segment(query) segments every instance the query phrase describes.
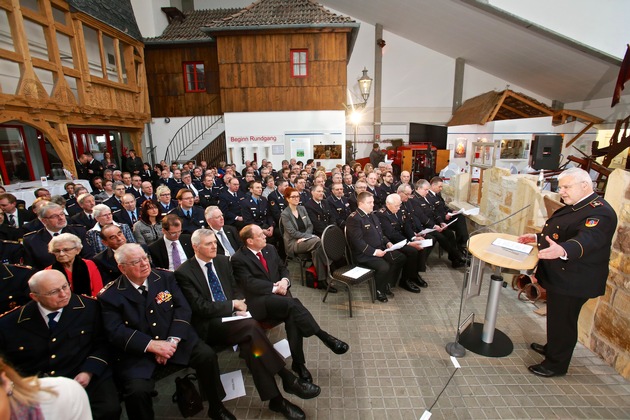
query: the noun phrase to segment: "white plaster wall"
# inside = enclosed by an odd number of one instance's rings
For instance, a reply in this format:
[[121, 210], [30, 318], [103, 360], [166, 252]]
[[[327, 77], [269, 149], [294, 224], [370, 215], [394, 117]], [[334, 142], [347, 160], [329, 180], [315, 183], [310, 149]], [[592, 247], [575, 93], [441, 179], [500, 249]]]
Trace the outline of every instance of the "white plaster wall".
[[166, 15], [161, 10], [162, 7], [167, 7], [171, 6], [171, 2], [168, 0], [131, 0], [132, 7], [141, 33], [143, 37], [154, 37], [160, 35], [166, 27], [168, 23]]

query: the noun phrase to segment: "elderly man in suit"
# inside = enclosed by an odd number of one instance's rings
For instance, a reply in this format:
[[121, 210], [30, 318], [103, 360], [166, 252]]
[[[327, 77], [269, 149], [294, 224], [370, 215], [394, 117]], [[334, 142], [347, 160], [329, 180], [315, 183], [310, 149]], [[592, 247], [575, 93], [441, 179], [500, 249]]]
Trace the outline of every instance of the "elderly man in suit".
[[80, 195], [77, 199], [78, 206], [81, 208], [81, 211], [75, 214], [71, 217], [71, 221], [76, 224], [82, 225], [88, 230], [94, 227], [96, 223], [93, 213], [93, 209], [96, 204], [94, 196], [88, 193], [85, 193]]
[[217, 206], [208, 206], [205, 211], [205, 217], [209, 227], [209, 229], [213, 230], [217, 239], [217, 253], [220, 255], [232, 256], [242, 245], [238, 231], [234, 226], [226, 225], [225, 226], [223, 213], [221, 211]]
[[68, 225], [66, 217], [61, 206], [53, 203], [47, 203], [39, 207], [38, 216], [44, 227], [37, 231], [29, 233], [25, 235], [23, 244], [25, 253], [25, 263], [36, 269], [40, 270], [52, 264], [56, 261], [54, 256], [48, 253], [48, 244], [53, 237], [61, 233], [71, 233], [81, 238], [83, 247], [80, 255], [84, 258], [91, 258], [94, 254], [90, 247], [86, 241], [86, 232], [84, 227], [76, 225]]
[[305, 418], [303, 411], [284, 398], [277, 387], [274, 376], [277, 374], [282, 379], [284, 391], [294, 394], [303, 399], [315, 398], [321, 392], [320, 388], [297, 377], [284, 367], [284, 361], [268, 340], [264, 332], [254, 319], [243, 319], [231, 322], [223, 323], [221, 318], [235, 314], [242, 315], [248, 310], [247, 305], [237, 289], [228, 257], [217, 255], [216, 248], [217, 239], [211, 229], [199, 229], [193, 233], [192, 240], [195, 256], [183, 264], [175, 273], [179, 285], [192, 308], [192, 318], [191, 323], [202, 339], [211, 345], [238, 345], [240, 349], [240, 357], [244, 359], [253, 377], [255, 385], [262, 400], [270, 400], [269, 408], [273, 411], [282, 413], [286, 418], [297, 419]]
[[245, 244], [231, 259], [235, 277], [243, 289], [253, 317], [259, 321], [268, 320], [279, 320], [284, 321], [289, 344], [293, 358], [292, 369], [305, 381], [312, 382], [312, 377], [305, 365], [305, 358], [303, 350], [303, 338], [315, 335], [329, 348], [336, 354], [345, 354], [349, 348], [348, 344], [332, 336], [321, 328], [310, 313], [297, 298], [293, 298], [289, 290], [291, 283], [289, 279], [289, 272], [273, 246], [267, 245], [264, 233], [259, 226], [251, 224], [244, 227], [240, 233], [241, 241]]
[[119, 211], [114, 213], [114, 220], [120, 224], [124, 224], [128, 226], [133, 230], [133, 225], [139, 220], [140, 216], [140, 210], [136, 206], [136, 199], [132, 193], [126, 193], [122, 198], [122, 204], [123, 208]]
[[236, 419], [221, 403], [225, 395], [219, 376], [219, 369], [216, 352], [199, 338], [190, 324], [191, 310], [176, 282], [173, 273], [166, 271], [155, 271], [151, 269], [149, 258], [141, 246], [137, 244], [126, 244], [117, 249], [115, 257], [122, 275], [116, 280], [108, 284], [99, 294], [99, 301], [102, 305], [104, 326], [110, 341], [116, 348], [119, 361], [115, 368], [121, 380], [122, 393], [129, 419], [154, 419], [152, 396], [156, 383], [153, 379], [155, 371], [166, 365], [189, 365], [196, 370], [201, 392], [209, 402], [208, 416], [214, 419]]
[[157, 267], [173, 271], [177, 269], [184, 261], [194, 256], [194, 252], [191, 243], [189, 234], [182, 233], [182, 221], [176, 214], [168, 214], [161, 222], [163, 237], [149, 245], [149, 250], [154, 264]]
[[0, 349], [10, 362], [24, 375], [64, 376], [73, 379], [86, 389], [90, 402], [93, 418], [98, 419], [118, 419], [121, 411], [117, 390], [109, 368], [110, 350], [103, 330], [100, 306], [93, 298], [73, 294], [64, 275], [56, 270], [44, 270], [33, 275], [28, 283], [32, 300], [23, 306], [5, 314], [0, 319]]

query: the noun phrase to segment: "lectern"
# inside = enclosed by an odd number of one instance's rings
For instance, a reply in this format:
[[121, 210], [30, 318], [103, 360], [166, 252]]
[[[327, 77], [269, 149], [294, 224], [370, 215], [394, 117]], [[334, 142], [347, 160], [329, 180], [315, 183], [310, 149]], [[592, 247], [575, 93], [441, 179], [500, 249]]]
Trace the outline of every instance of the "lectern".
[[506, 334], [496, 328], [497, 313], [501, 289], [503, 284], [501, 273], [503, 269], [516, 270], [520, 271], [533, 269], [536, 265], [538, 260], [536, 247], [529, 254], [525, 254], [501, 248], [492, 243], [498, 238], [516, 242], [518, 237], [513, 235], [497, 233], [482, 233], [470, 237], [468, 250], [472, 257], [470, 274], [468, 278], [469, 285], [474, 281], [480, 284], [483, 273], [482, 267], [486, 264], [494, 266], [494, 273], [491, 277], [491, 282], [487, 302], [484, 324], [474, 322], [465, 330], [460, 333], [459, 343], [467, 349], [475, 353], [490, 357], [503, 357], [509, 355], [513, 349], [512, 341]]

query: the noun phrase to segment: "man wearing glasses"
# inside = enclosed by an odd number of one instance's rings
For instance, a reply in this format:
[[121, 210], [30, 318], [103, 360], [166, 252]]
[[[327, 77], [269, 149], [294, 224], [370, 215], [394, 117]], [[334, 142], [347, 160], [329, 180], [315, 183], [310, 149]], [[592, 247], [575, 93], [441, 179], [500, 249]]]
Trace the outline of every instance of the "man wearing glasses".
[[163, 237], [149, 245], [150, 254], [156, 267], [173, 271], [177, 269], [182, 263], [193, 256], [194, 254], [190, 239], [190, 234], [183, 233], [181, 220], [176, 214], [168, 214], [161, 222]]
[[151, 269], [149, 258], [141, 246], [137, 244], [125, 244], [116, 250], [115, 257], [122, 275], [103, 289], [98, 297], [103, 309], [103, 322], [110, 341], [116, 349], [119, 362], [116, 367], [121, 383], [128, 419], [155, 419], [151, 395], [155, 388], [154, 373], [166, 365], [189, 365], [196, 370], [201, 392], [209, 404], [208, 417], [215, 419], [236, 419], [220, 402], [226, 396], [219, 377], [219, 368], [216, 353], [198, 337], [191, 325], [191, 310], [175, 280], [174, 274], [167, 271]]
[[232, 256], [242, 245], [240, 239], [238, 230], [234, 227], [229, 225], [225, 225], [223, 213], [221, 211], [217, 206], [209, 206], [205, 211], [205, 217], [209, 227], [209, 229], [213, 230], [217, 239], [217, 253], [220, 255]]
[[517, 239], [521, 243], [531, 243], [537, 245], [539, 262], [536, 271], [536, 277], [547, 292], [547, 343], [543, 345], [536, 343], [530, 344], [531, 349], [546, 357], [541, 363], [529, 366], [529, 370], [537, 376], [548, 377], [566, 375], [578, 337], [578, 320], [581, 309], [588, 299], [604, 295], [608, 276], [612, 239], [616, 229], [617, 219], [615, 212], [607, 202], [594, 193], [592, 181], [588, 172], [578, 168], [571, 168], [558, 175], [559, 186], [558, 191], [565, 206], [555, 211], [545, 224], [540, 234], [524, 234]]
[[196, 230], [200, 228], [204, 228], [206, 225], [203, 208], [194, 205], [195, 199], [193, 192], [185, 188], [178, 190], [177, 197], [179, 205], [174, 209], [169, 212], [169, 215], [177, 215], [182, 221], [182, 231], [187, 234], [191, 234]]
[[57, 236], [62, 233], [71, 233], [81, 238], [83, 247], [80, 256], [84, 258], [90, 258], [95, 255], [90, 246], [86, 241], [86, 232], [84, 226], [74, 225], [68, 225], [66, 217], [61, 206], [53, 203], [46, 203], [38, 210], [38, 217], [44, 226], [42, 229], [25, 235], [23, 244], [25, 253], [25, 263], [37, 270], [41, 270], [55, 262], [55, 258], [52, 254], [48, 253], [48, 244], [51, 240], [53, 236]]
[[25, 305], [3, 315], [0, 319], [0, 349], [10, 362], [24, 375], [64, 376], [74, 380], [84, 387], [88, 395], [94, 419], [108, 419], [119, 418], [121, 411], [118, 395], [108, 364], [110, 360], [108, 344], [103, 329], [100, 305], [94, 299], [72, 293], [69, 285], [63, 274], [56, 270], [45, 270], [34, 274], [28, 283], [32, 300]]

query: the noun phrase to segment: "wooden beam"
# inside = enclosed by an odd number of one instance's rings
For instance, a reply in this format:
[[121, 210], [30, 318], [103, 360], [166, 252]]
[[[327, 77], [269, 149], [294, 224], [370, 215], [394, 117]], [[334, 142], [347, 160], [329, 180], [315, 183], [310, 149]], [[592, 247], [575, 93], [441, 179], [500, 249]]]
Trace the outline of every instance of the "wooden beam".
[[565, 148], [566, 148], [570, 146], [578, 139], [590, 129], [594, 124], [595, 123], [590, 123], [574, 137], [566, 144]]
[[482, 120], [482, 124], [480, 125], [483, 125], [489, 121], [493, 121], [495, 117], [499, 111], [504, 101], [507, 96], [509, 91], [505, 90], [497, 102], [494, 109], [493, 110], [486, 118]]
[[503, 104], [502, 107], [524, 118], [530, 118], [531, 116], [517, 109], [505, 104]]
[[551, 116], [553, 115], [553, 111], [533, 102], [530, 100], [510, 90], [505, 91], [510, 93], [508, 95], [540, 111], [545, 114]]

